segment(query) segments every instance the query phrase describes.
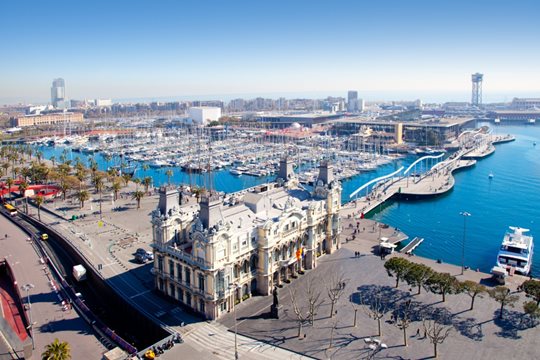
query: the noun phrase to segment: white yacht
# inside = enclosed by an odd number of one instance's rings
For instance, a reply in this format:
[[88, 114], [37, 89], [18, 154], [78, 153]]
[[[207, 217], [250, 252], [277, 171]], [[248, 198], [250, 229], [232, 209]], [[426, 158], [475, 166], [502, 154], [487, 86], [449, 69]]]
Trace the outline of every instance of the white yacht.
[[533, 253], [533, 237], [529, 235], [524, 235], [530, 230], [522, 228], [510, 226], [508, 231], [505, 233], [503, 241], [497, 257], [497, 267], [506, 269], [511, 275], [514, 271], [524, 275], [528, 275], [531, 269]]

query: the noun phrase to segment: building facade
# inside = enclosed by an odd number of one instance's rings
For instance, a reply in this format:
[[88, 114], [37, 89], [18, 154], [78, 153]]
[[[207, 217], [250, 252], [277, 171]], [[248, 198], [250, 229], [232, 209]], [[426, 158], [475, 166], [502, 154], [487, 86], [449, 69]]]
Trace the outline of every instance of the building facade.
[[217, 107], [189, 107], [189, 116], [195, 124], [202, 125], [206, 125], [213, 121], [218, 121], [221, 116], [221, 108]]
[[359, 112], [358, 93], [357, 91], [348, 91], [347, 111], [350, 112], [355, 113]]
[[290, 160], [283, 159], [280, 164], [280, 173], [276, 182], [257, 186], [242, 193], [232, 194], [226, 199], [213, 195], [203, 196], [200, 204], [183, 204], [179, 191], [161, 189], [159, 207], [152, 213], [155, 287], [160, 291], [199, 313], [207, 319], [215, 319], [234, 309], [235, 305], [255, 294], [269, 295], [274, 287], [290, 281], [301, 271], [316, 268], [318, 257], [339, 248], [341, 193], [341, 184], [333, 179], [332, 168], [328, 163], [321, 164], [319, 178], [312, 194], [300, 188]]
[[57, 124], [68, 123], [83, 122], [84, 118], [82, 113], [63, 112], [61, 113], [55, 113], [35, 115], [28, 115], [16, 118], [14, 125], [20, 127], [32, 126], [45, 125], [52, 125]]
[[54, 79], [51, 88], [51, 103], [55, 108], [58, 107], [63, 104], [63, 103], [66, 99], [65, 98], [65, 84], [64, 79], [60, 78], [56, 78], [58, 79]]

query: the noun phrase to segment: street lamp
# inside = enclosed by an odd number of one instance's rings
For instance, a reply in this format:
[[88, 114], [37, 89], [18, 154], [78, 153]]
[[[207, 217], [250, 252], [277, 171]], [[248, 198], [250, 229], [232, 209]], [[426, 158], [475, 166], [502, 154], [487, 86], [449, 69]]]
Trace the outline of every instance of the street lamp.
[[28, 327], [30, 331], [30, 333], [32, 344], [32, 348], [34, 351], [35, 347], [34, 341], [33, 326], [34, 324], [32, 320], [31, 304], [29, 291], [34, 288], [34, 284], [29, 283], [22, 286], [22, 290], [26, 291], [27, 297], [27, 303], [29, 315], [29, 323], [30, 323]]
[[238, 287], [239, 286], [235, 283], [229, 285], [229, 289], [233, 289], [233, 298], [234, 326], [234, 338], [235, 356], [235, 360], [239, 359], [238, 353], [237, 338], [237, 325], [236, 304], [236, 294]]
[[466, 219], [471, 216], [471, 214], [467, 212], [460, 212], [460, 215], [462, 215], [464, 219], [463, 230], [462, 252], [461, 271], [461, 275], [465, 274], [464, 273], [464, 269], [465, 251], [466, 229]]

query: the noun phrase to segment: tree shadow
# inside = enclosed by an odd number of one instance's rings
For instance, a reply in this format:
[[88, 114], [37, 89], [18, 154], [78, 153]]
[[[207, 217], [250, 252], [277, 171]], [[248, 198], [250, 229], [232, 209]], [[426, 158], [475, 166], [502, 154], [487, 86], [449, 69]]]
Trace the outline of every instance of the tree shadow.
[[477, 323], [475, 318], [462, 319], [464, 320], [458, 319], [453, 323], [454, 327], [460, 334], [469, 338], [475, 341], [480, 341], [484, 338], [484, 334], [482, 328], [482, 323]]
[[124, 212], [129, 210], [132, 208], [125, 206], [119, 206], [112, 208], [112, 211], [115, 212]]
[[365, 304], [371, 304], [375, 300], [380, 299], [384, 304], [387, 311], [392, 311], [396, 310], [401, 300], [410, 298], [410, 293], [387, 285], [383, 286], [379, 285], [370, 284], [366, 285], [363, 285], [357, 288], [357, 292], [353, 292], [350, 296], [350, 302], [360, 305]]
[[503, 312], [503, 319], [499, 318], [499, 310], [494, 311], [494, 324], [498, 326], [500, 329], [495, 335], [506, 338], [513, 339], [520, 339], [521, 337], [518, 332], [526, 330], [534, 327], [538, 325], [538, 320], [534, 320], [520, 312], [512, 310], [504, 309]]

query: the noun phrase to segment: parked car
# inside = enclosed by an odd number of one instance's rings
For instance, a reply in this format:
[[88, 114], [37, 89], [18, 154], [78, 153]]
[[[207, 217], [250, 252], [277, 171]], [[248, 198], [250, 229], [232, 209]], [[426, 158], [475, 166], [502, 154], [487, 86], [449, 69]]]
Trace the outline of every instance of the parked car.
[[135, 257], [135, 261], [141, 264], [142, 264], [146, 263], [148, 259], [147, 258], [146, 254], [136, 254]]
[[146, 255], [147, 251], [146, 250], [142, 248], [138, 248], [135, 253], [135, 255]]

